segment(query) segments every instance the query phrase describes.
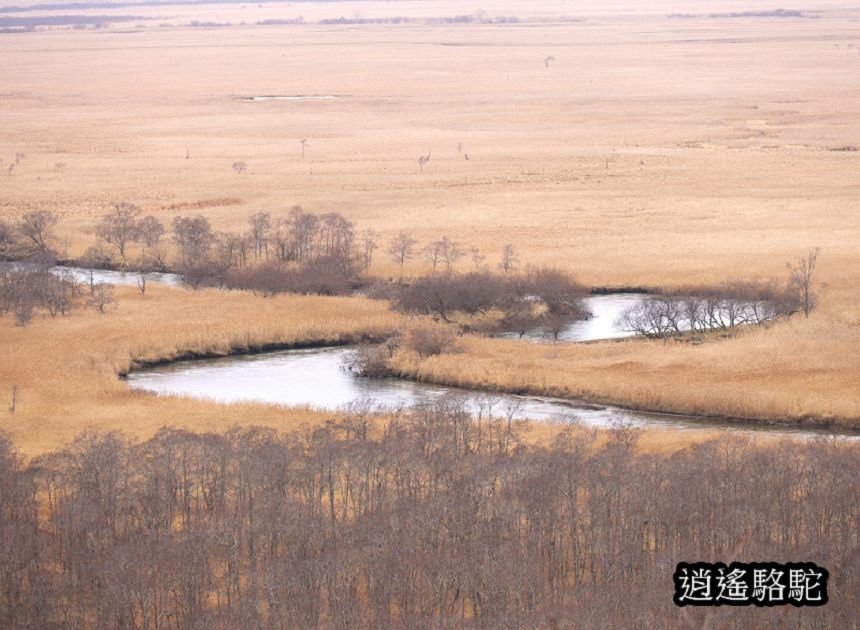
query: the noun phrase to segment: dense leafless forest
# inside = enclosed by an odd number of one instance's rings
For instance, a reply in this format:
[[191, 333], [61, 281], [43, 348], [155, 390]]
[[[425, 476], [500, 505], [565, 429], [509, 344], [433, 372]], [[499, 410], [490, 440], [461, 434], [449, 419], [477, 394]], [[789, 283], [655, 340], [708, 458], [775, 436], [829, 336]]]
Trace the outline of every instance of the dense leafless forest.
[[[570, 627], [599, 628], [666, 627], [667, 621], [692, 627], [855, 628], [860, 588], [860, 501], [858, 445], [831, 438], [764, 447], [730, 436], [667, 455], [641, 452], [629, 427], [598, 434], [571, 427], [547, 447], [524, 446], [505, 417], [474, 419], [459, 402], [448, 401], [436, 407], [395, 413], [382, 427], [360, 410], [306, 433], [280, 434], [271, 429], [241, 428], [220, 436], [165, 428], [149, 441], [137, 444], [116, 433], [86, 433], [65, 449], [24, 463], [7, 438], [0, 442], [0, 551], [0, 625], [5, 628], [263, 628]], [[821, 608], [681, 610], [672, 605], [672, 573], [677, 562], [731, 560], [816, 561], [831, 572], [830, 603]]]

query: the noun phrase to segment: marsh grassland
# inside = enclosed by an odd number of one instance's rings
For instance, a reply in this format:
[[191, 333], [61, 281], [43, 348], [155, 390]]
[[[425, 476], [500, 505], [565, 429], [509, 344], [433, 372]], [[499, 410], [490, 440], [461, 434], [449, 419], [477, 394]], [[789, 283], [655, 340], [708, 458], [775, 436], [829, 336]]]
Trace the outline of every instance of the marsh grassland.
[[[815, 0], [787, 10], [774, 0], [455, 1], [451, 0], [83, 2], [10, 1], [0, 15], [0, 627], [170, 630], [274, 628], [857, 628], [860, 586], [858, 450], [860, 423], [860, 9], [844, 0]], [[135, 390], [122, 378], [131, 370], [182, 359], [359, 343], [351, 360], [328, 371], [349, 382], [404, 385], [442, 395], [427, 407], [330, 409], [221, 402]], [[677, 607], [671, 590], [677, 562], [813, 562], [831, 572], [827, 606]], [[602, 427], [479, 415], [445, 386], [576, 399], [541, 403], [595, 414]], [[618, 407], [734, 420], [743, 436], [716, 422], [691, 429], [610, 426]], [[611, 331], [616, 339], [533, 340], [534, 330], [559, 333], [572, 322]], [[625, 304], [618, 322], [582, 321], [592, 292]], [[59, 263], [128, 273], [116, 287], [54, 268]], [[217, 380], [198, 362], [210, 390], [244, 387], [241, 375]], [[265, 363], [269, 388], [296, 386]], [[142, 269], [176, 273], [134, 285]], [[801, 436], [766, 430], [765, 424], [790, 424]], [[332, 399], [331, 378], [314, 386]], [[727, 311], [731, 326], [713, 324]]]
[[[506, 242], [515, 244], [522, 264], [549, 265], [574, 274], [586, 286], [672, 287], [785, 276], [785, 266], [814, 246], [822, 248], [816, 277], [820, 299], [813, 314], [700, 344], [640, 340], [579, 346], [525, 345], [510, 341], [467, 339], [466, 354], [422, 359], [404, 352], [396, 362], [403, 374], [461, 384], [569, 395], [665, 410], [767, 419], [855, 424], [860, 418], [860, 262], [857, 164], [860, 132], [856, 78], [860, 56], [855, 9], [824, 1], [797, 17], [707, 17], [734, 8], [680, 9], [671, 2], [631, 11], [623, 5], [501, 2], [471, 23], [442, 24], [436, 19], [465, 13], [454, 3], [348, 3], [298, 5], [137, 7], [107, 10], [141, 18], [96, 29], [51, 27], [0, 36], [5, 67], [0, 112], [0, 216], [11, 221], [36, 208], [58, 213], [55, 248], [72, 258], [96, 241], [95, 226], [116, 201], [134, 203], [167, 223], [176, 215], [205, 214], [217, 229], [243, 231], [252, 213], [284, 216], [293, 205], [315, 213], [338, 212], [385, 241], [406, 229], [422, 244], [445, 235], [479, 252], [493, 269]], [[124, 293], [115, 312], [36, 322], [22, 330], [3, 319], [0, 393], [21, 386], [20, 411], [5, 421], [17, 436], [50, 445], [87, 425], [156, 426], [179, 416], [212, 414], [213, 406], [189, 401], [157, 401], [127, 393], [112, 378], [133, 360], [243, 343], [331, 338], [401, 325], [383, 304], [350, 297], [332, 301], [287, 296], [268, 301], [249, 294], [153, 289], [143, 299]], [[400, 267], [380, 248], [369, 271], [380, 278], [425, 275], [428, 262], [417, 256]], [[53, 415], [80, 404], [74, 423]], [[248, 100], [276, 95], [338, 98]], [[261, 24], [266, 20], [292, 20], [302, 14], [303, 24]], [[499, 16], [518, 16], [519, 23], [486, 23]], [[352, 24], [319, 23], [346, 15]], [[190, 26], [196, 18], [224, 25]], [[230, 418], [241, 423], [245, 413], [231, 409]]]

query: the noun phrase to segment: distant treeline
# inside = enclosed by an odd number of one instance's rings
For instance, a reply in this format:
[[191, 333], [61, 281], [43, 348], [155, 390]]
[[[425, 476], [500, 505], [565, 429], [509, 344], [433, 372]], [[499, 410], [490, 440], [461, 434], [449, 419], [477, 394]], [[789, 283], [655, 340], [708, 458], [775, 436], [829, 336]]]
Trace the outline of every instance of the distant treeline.
[[[109, 9], [142, 6], [198, 5], [217, 4], [248, 4], [242, 0], [131, 0], [127, 2], [66, 2], [47, 3], [28, 6], [6, 6], [0, 7], [0, 13], [12, 13], [38, 11], [75, 10], [92, 9]], [[255, 4], [284, 3], [288, 4], [299, 3], [331, 3], [344, 2], [348, 0], [255, 0]]]
[[[604, 433], [564, 429], [550, 446], [523, 446], [504, 415], [478, 420], [457, 402], [449, 399], [432, 408], [399, 413], [384, 428], [369, 423], [362, 410], [300, 434], [280, 434], [269, 428], [241, 428], [220, 436], [164, 428], [148, 442], [135, 443], [116, 433], [85, 433], [65, 449], [25, 463], [7, 439], [0, 436], [0, 627], [9, 630], [28, 628], [160, 629], [415, 628], [853, 628], [860, 616], [860, 446], [855, 441], [813, 440], [761, 447], [730, 435], [668, 455], [639, 451], [636, 432], [624, 427]], [[829, 570], [829, 603], [822, 607], [680, 609], [672, 603], [672, 575], [678, 561], [810, 561]]]
[[145, 19], [139, 16], [125, 15], [41, 15], [39, 16], [13, 17], [0, 17], [0, 27], [14, 28], [12, 27], [32, 28], [43, 26], [59, 26], [105, 24], [112, 22], [134, 21]]
[[800, 10], [794, 10], [777, 9], [773, 10], [751, 11], [702, 14], [674, 13], [667, 16], [670, 18], [707, 18], [714, 19], [737, 18], [765, 18], [769, 17], [786, 18], [801, 18], [806, 17]]
[[431, 25], [460, 24], [515, 24], [521, 22], [517, 16], [503, 16], [489, 17], [482, 14], [469, 14], [467, 15], [448, 16], [425, 18], [411, 18], [399, 16], [376, 18], [363, 18], [359, 17], [351, 18], [340, 17], [319, 20], [319, 24], [330, 25], [356, 25], [379, 24], [406, 24], [413, 23]]

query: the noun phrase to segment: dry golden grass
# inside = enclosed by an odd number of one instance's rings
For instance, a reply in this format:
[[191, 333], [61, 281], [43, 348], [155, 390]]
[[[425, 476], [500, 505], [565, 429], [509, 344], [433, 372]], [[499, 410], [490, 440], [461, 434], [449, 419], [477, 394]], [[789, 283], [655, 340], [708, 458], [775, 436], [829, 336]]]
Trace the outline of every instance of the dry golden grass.
[[[236, 423], [271, 425], [285, 430], [330, 416], [301, 409], [293, 410], [258, 404], [222, 405], [197, 400], [154, 396], [130, 390], [116, 375], [128, 369], [132, 361], [172, 357], [187, 351], [218, 354], [262, 343], [333, 342], [368, 334], [378, 336], [397, 327], [398, 319], [380, 303], [356, 299], [305, 297], [262, 298], [247, 294], [206, 291], [195, 292], [151, 286], [143, 298], [133, 289], [120, 290], [118, 308], [103, 315], [90, 311], [76, 311], [70, 318], [38, 319], [26, 328], [14, 327], [10, 318], [0, 319], [0, 428], [11, 433], [17, 446], [30, 455], [58, 448], [84, 429], [118, 429], [138, 437], [147, 437], [164, 425], [183, 426], [197, 430], [224, 429]], [[19, 402], [14, 416], [7, 411], [13, 385], [19, 386]]]
[[[205, 212], [222, 229], [240, 229], [254, 211], [284, 212], [295, 203], [312, 212], [337, 211], [388, 236], [400, 229], [411, 229], [422, 242], [445, 233], [482, 250], [493, 264], [504, 242], [516, 242], [525, 261], [562, 266], [594, 284], [669, 284], [782, 274], [784, 263], [814, 244], [823, 247], [828, 281], [857, 284], [857, 154], [827, 149], [860, 142], [860, 102], [853, 87], [858, 57], [856, 13], [820, 1], [821, 19], [682, 20], [665, 17], [686, 4], [669, 2], [625, 15], [614, 5], [547, 5], [540, 14], [583, 18], [581, 22], [501, 26], [423, 27], [323, 27], [147, 28], [139, 32], [50, 32], [0, 37], [7, 89], [0, 104], [0, 157], [27, 156], [3, 185], [0, 212], [10, 215], [35, 206], [51, 207], [66, 216], [60, 231], [73, 255], [92, 242], [95, 221], [117, 200], [133, 201], [167, 220], [178, 213]], [[461, 14], [457, 4], [411, 3], [281, 7], [282, 11], [326, 11], [337, 15]], [[338, 100], [245, 102], [233, 97], [259, 94], [336, 94]], [[525, 16], [536, 13], [530, 2], [502, 2], [490, 13]], [[373, 271], [384, 275], [398, 269], [381, 253]], [[238, 176], [229, 166], [238, 159], [248, 162], [248, 172]], [[416, 159], [430, 148], [433, 158], [421, 172]], [[427, 263], [414, 261], [408, 273], [425, 272]], [[300, 137], [310, 140], [306, 158], [301, 157]], [[765, 0], [756, 9], [779, 5]]]
[[467, 387], [522, 391], [624, 405], [648, 410], [802, 423], [828, 423], [857, 427], [860, 422], [860, 354], [844, 350], [860, 346], [860, 325], [838, 327], [819, 315], [806, 320], [798, 317], [765, 328], [740, 330], [733, 338], [714, 340], [698, 345], [679, 341], [635, 340], [581, 344], [551, 343], [533, 344], [519, 341], [472, 338], [462, 340], [463, 354], [445, 354], [424, 359], [409, 351], [400, 351], [393, 362], [398, 372], [408, 377]]
[[[504, 242], [515, 242], [524, 261], [572, 270], [587, 284], [668, 286], [785, 275], [784, 264], [816, 245], [822, 248], [818, 278], [827, 285], [816, 315], [703, 346], [637, 342], [569, 347], [532, 346], [502, 341], [469, 341], [469, 357], [444, 357], [419, 364], [403, 356], [403, 372], [461, 383], [535, 389], [681, 411], [761, 417], [860, 418], [860, 221], [857, 153], [828, 150], [860, 143], [858, 10], [840, 1], [816, 0], [803, 10], [819, 19], [669, 19], [669, 12], [694, 12], [687, 2], [534, 3], [500, 0], [484, 7], [491, 14], [547, 20], [529, 25], [429, 27], [419, 25], [351, 27], [310, 24], [323, 17], [452, 16], [467, 10], [448, 2], [283, 4], [177, 7], [167, 19], [161, 7], [115, 10], [144, 16], [142, 27], [0, 35], [5, 80], [0, 105], [0, 158], [26, 153], [13, 175], [0, 177], [0, 217], [10, 217], [39, 206], [62, 214], [58, 244], [74, 255], [92, 243], [97, 220], [116, 200], [132, 201], [167, 221], [177, 213], [205, 213], [221, 229], [242, 229], [249, 215], [262, 210], [280, 214], [296, 203], [315, 213], [336, 211], [387, 236], [409, 229], [423, 242], [444, 234], [481, 249], [493, 265]], [[215, 296], [154, 291], [153, 301], [125, 298], [118, 314], [38, 324], [25, 332], [3, 328], [0, 388], [25, 369], [24, 403], [12, 430], [31, 445], [58, 443], [88, 422], [104, 425], [128, 412], [130, 425], [145, 431], [188, 414], [187, 424], [225, 422], [239, 412], [191, 401], [133, 400], [112, 377], [132, 353], [154, 356], [189, 347], [223, 346], [252, 330], [257, 339], [284, 334], [279, 314], [256, 312], [258, 300], [232, 295], [223, 313]], [[197, 312], [201, 299], [212, 304], [204, 331], [174, 332], [186, 310]], [[247, 102], [234, 98], [261, 94], [340, 95], [336, 100]], [[361, 327], [371, 311], [391, 323], [382, 306], [344, 300], [358, 321], [331, 326]], [[763, 0], [748, 8], [729, 1], [709, 4], [707, 12], [777, 8], [778, 0]], [[309, 23], [294, 27], [254, 26], [256, 20], [299, 16]], [[249, 24], [216, 29], [182, 28], [191, 18]], [[400, 271], [379, 251], [372, 272], [392, 276]], [[74, 408], [68, 427], [51, 412]], [[416, 159], [430, 148], [433, 159], [420, 171]], [[229, 168], [236, 159], [249, 163], [242, 176]], [[414, 260], [405, 272], [424, 273], [428, 265]], [[96, 351], [75, 340], [78, 325]], [[288, 321], [299, 327], [301, 314], [290, 311]], [[283, 412], [267, 410], [260, 417], [280, 418]], [[299, 138], [311, 144], [303, 160]], [[137, 334], [130, 322], [149, 323]]]
[[[65, 318], [38, 318], [27, 328], [14, 327], [10, 317], [0, 318], [0, 429], [9, 433], [22, 453], [32, 456], [56, 450], [84, 430], [117, 430], [144, 440], [165, 425], [200, 431], [222, 431], [236, 424], [272, 426], [281, 430], [291, 430], [320, 423], [334, 416], [331, 412], [250, 403], [225, 405], [192, 398], [160, 397], [129, 389], [117, 375], [128, 370], [133, 361], [168, 359], [190, 352], [218, 355], [264, 344], [334, 343], [366, 336], [379, 337], [403, 326], [401, 318], [387, 310], [384, 303], [361, 299], [288, 296], [276, 298], [256, 297], [248, 293], [211, 291], [189, 291], [150, 285], [144, 298], [133, 288], [119, 289], [119, 305], [105, 314], [80, 310]], [[666, 430], [654, 430], [643, 435], [642, 448], [670, 450], [717, 434], [713, 431], [684, 432], [683, 437]], [[529, 442], [547, 442], [558, 432], [559, 426], [534, 424], [524, 427], [524, 435]], [[9, 414], [12, 387], [19, 386], [16, 412]]]

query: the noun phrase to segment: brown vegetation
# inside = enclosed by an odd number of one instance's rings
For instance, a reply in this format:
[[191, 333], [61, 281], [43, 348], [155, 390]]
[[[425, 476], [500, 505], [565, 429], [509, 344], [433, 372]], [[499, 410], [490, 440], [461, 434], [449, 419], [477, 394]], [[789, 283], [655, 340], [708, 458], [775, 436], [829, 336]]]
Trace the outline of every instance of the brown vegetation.
[[[525, 448], [504, 418], [473, 419], [460, 404], [449, 401], [432, 408], [397, 415], [378, 429], [361, 413], [341, 416], [316, 430], [286, 434], [259, 427], [214, 434], [164, 429], [146, 442], [135, 442], [119, 433], [85, 433], [63, 448], [25, 464], [5, 437], [0, 436], [0, 622], [4, 628], [278, 628], [636, 628], [679, 626], [732, 628], [850, 628], [857, 618], [860, 499], [858, 445], [835, 441], [788, 443], [762, 449], [736, 437], [724, 437], [667, 455], [636, 452], [636, 432], [619, 428], [600, 441], [594, 433], [569, 428], [547, 447]], [[813, 559], [830, 572], [828, 605], [787, 611], [726, 606], [715, 610], [678, 609], [672, 602], [672, 573], [677, 561]]]
[[424, 359], [401, 348], [390, 362], [393, 373], [414, 379], [480, 389], [549, 395], [652, 410], [709, 416], [741, 418], [776, 423], [860, 426], [860, 400], [857, 395], [857, 376], [860, 372], [860, 355], [844, 350], [860, 343], [860, 328], [839, 329], [822, 317], [806, 319], [791, 318], [763, 328], [742, 328], [717, 343], [692, 344], [679, 341], [637, 339], [618, 342], [608, 341], [583, 344], [532, 344], [514, 340], [461, 337], [462, 356], [441, 355]]
[[[588, 291], [572, 277], [555, 269], [530, 268], [523, 274], [495, 274], [485, 271], [474, 271], [463, 274], [428, 275], [402, 284], [374, 286], [370, 294], [391, 299], [393, 308], [408, 314], [430, 315], [449, 324], [455, 315], [468, 318], [460, 322], [463, 326], [484, 331], [507, 329], [523, 330], [538, 325], [548, 325], [556, 337], [563, 326], [572, 321], [585, 318], [589, 314], [582, 300]], [[477, 316], [490, 316], [482, 322], [472, 321]]]
[[[697, 345], [661, 339], [564, 346], [458, 336], [461, 354], [423, 352], [406, 338], [379, 350], [387, 365], [406, 376], [468, 386], [582, 397], [654, 409], [801, 422], [860, 424], [860, 215], [857, 211], [857, 9], [835, 0], [818, 0], [798, 15], [761, 0], [754, 15], [719, 2], [714, 15], [671, 20], [681, 3], [497, 1], [488, 13], [462, 16], [462, 2], [420, 0], [394, 3], [257, 3], [136, 7], [142, 27], [2, 34], [0, 257], [76, 258], [166, 270], [184, 258], [192, 286], [219, 285], [244, 266], [280, 266], [259, 292], [281, 291], [284, 269], [309, 265], [308, 247], [328, 247], [354, 272], [407, 279], [464, 265], [457, 252], [470, 252], [476, 273], [487, 259], [510, 276], [523, 262], [572, 273], [589, 286], [653, 287], [671, 291], [779, 276], [789, 259], [803, 317], [786, 318]], [[478, 424], [453, 408], [397, 417], [384, 433], [374, 433], [361, 415], [311, 433], [279, 435], [260, 429], [217, 435], [168, 430], [143, 444], [112, 433], [73, 438], [82, 428], [123, 429], [147, 440], [166, 424], [203, 432], [251, 422], [287, 430], [332, 414], [151, 396], [129, 391], [115, 376], [139, 361], [303, 343], [386, 338], [404, 326], [405, 317], [369, 300], [149, 288], [116, 289], [117, 304], [50, 318], [51, 300], [26, 329], [0, 317], [0, 420], [26, 456], [47, 455], [24, 463], [5, 440], [0, 441], [0, 626], [13, 627], [474, 626], [583, 627], [851, 627], [857, 620], [857, 449], [823, 441], [761, 450], [730, 439], [664, 456], [633, 450], [629, 432], [597, 437], [576, 431], [539, 450], [517, 442], [503, 424]], [[677, 560], [725, 560], [737, 555], [751, 560], [812, 558], [830, 569], [837, 590], [821, 610], [732, 610], [682, 614], [670, 604], [669, 577]], [[133, 204], [149, 217], [147, 235], [120, 245], [105, 217], [117, 202]], [[279, 93], [287, 77], [296, 94], [340, 95], [326, 100], [255, 101], [248, 96]], [[692, 439], [676, 432], [649, 432], [675, 448]], [[29, 15], [30, 23], [67, 22], [68, 16]], [[814, 243], [827, 256], [801, 256]]]
[[[30, 455], [53, 449], [85, 428], [121, 429], [146, 438], [166, 424], [201, 430], [221, 429], [253, 417], [255, 422], [283, 428], [322, 420], [326, 416], [302, 409], [290, 410], [255, 404], [223, 405], [197, 400], [154, 396], [132, 391], [117, 376], [137, 362], [148, 362], [200, 355], [217, 355], [270, 348], [384, 339], [401, 325], [401, 318], [380, 302], [356, 298], [337, 298], [293, 296], [255, 297], [251, 293], [211, 290], [190, 291], [149, 283], [143, 296], [137, 287], [115, 287], [116, 307], [101, 315], [96, 309], [76, 309], [69, 316], [53, 318], [37, 314], [27, 328], [15, 327], [11, 315], [0, 318], [0, 420], [20, 448]], [[18, 386], [17, 409], [14, 415], [3, 412], [14, 386]]]
[[34, 265], [21, 269], [0, 270], [0, 316], [11, 313], [19, 326], [26, 326], [38, 313], [48, 313], [51, 317], [69, 315], [74, 308], [86, 303], [103, 313], [106, 307], [114, 303], [113, 288], [105, 283], [91, 283], [85, 287], [72, 273], [54, 273], [48, 268]]

